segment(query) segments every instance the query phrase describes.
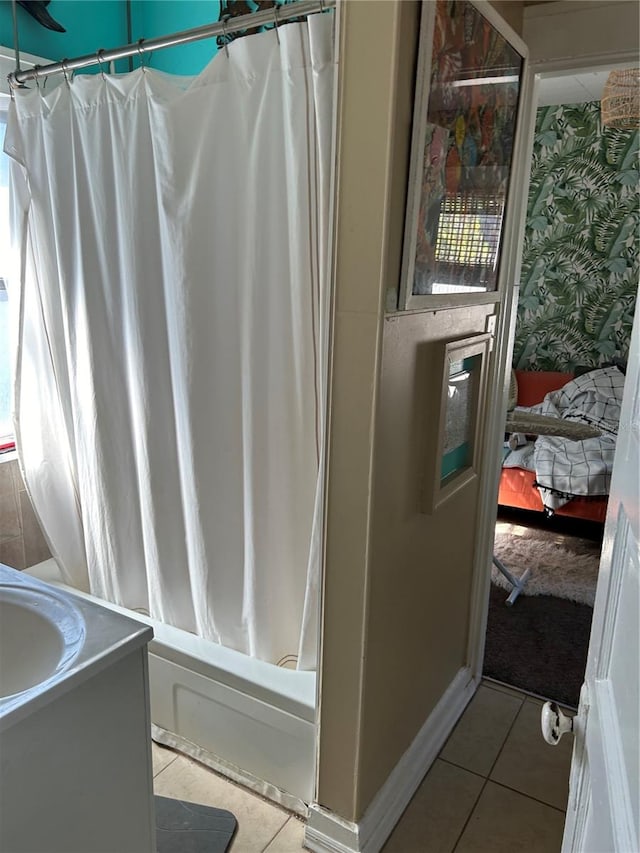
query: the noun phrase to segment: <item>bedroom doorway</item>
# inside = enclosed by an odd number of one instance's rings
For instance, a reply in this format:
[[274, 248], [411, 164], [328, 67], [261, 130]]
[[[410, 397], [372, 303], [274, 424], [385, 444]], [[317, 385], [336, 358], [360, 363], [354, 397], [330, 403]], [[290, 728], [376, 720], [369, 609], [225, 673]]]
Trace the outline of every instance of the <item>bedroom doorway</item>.
[[[638, 273], [637, 247], [624, 234], [625, 218], [638, 208], [639, 190], [637, 167], [631, 165], [638, 152], [638, 133], [601, 131], [599, 103], [609, 68], [545, 76], [539, 81], [537, 113], [513, 360], [515, 386], [511, 391], [519, 405], [532, 406], [573, 380], [587, 387], [594, 368], [608, 370], [615, 381], [611, 393], [620, 399], [635, 304]], [[566, 500], [561, 494], [546, 493], [545, 500], [555, 511], [552, 517], [545, 513], [536, 477], [533, 442], [523, 435], [505, 434], [505, 467], [501, 475], [494, 552], [516, 577], [529, 568], [531, 573], [523, 591], [512, 606], [505, 606], [511, 586], [493, 565], [484, 665], [484, 676], [576, 708], [585, 667], [606, 510], [606, 497]], [[614, 451], [607, 447], [609, 474]], [[598, 188], [606, 180], [606, 191]], [[547, 441], [552, 451], [555, 440]]]

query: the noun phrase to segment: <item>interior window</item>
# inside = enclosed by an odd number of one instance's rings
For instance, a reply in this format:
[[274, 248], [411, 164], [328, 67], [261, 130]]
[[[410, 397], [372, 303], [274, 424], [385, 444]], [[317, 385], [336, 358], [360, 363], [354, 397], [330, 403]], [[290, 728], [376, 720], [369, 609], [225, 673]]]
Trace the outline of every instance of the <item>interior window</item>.
[[434, 261], [436, 276], [432, 289], [432, 293], [443, 293], [466, 292], [467, 284], [458, 284], [468, 270], [472, 270], [476, 283], [484, 288], [496, 272], [505, 198], [498, 194], [473, 192], [465, 193], [445, 194], [441, 206]]

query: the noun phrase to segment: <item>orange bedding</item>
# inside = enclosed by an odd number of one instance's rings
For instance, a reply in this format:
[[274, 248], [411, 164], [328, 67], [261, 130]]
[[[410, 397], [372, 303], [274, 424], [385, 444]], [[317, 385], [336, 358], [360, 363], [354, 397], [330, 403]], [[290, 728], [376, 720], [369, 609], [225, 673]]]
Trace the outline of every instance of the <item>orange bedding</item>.
[[[534, 484], [535, 480], [535, 472], [517, 468], [503, 468], [501, 473], [498, 500], [499, 505], [541, 512], [545, 511], [538, 490]], [[569, 516], [604, 523], [607, 509], [607, 498], [583, 498], [575, 497], [567, 504], [556, 510], [555, 514], [561, 516]]]

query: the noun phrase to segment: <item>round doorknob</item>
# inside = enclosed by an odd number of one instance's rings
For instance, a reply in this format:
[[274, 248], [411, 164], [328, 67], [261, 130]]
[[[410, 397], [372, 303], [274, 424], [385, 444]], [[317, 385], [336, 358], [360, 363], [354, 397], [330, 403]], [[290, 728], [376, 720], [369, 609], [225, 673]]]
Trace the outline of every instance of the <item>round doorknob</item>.
[[565, 715], [556, 702], [547, 702], [542, 706], [541, 717], [541, 726], [543, 736], [546, 742], [552, 745], [557, 745], [564, 733], [573, 733], [573, 717]]

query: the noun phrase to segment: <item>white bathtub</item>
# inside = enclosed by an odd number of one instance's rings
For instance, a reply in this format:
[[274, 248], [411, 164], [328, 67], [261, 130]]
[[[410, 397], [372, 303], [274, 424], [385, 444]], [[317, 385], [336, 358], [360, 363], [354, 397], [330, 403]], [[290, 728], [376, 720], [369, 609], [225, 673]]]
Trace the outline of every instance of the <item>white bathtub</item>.
[[[149, 669], [151, 700], [152, 733], [154, 740], [179, 749], [229, 777], [296, 812], [306, 815], [306, 805], [313, 800], [315, 775], [316, 701], [315, 674], [276, 667], [107, 602], [99, 601], [107, 607], [145, 622], [153, 627], [154, 638], [149, 645]], [[29, 569], [28, 573], [64, 588], [83, 598], [93, 598], [64, 585], [57, 565], [52, 558]]]

